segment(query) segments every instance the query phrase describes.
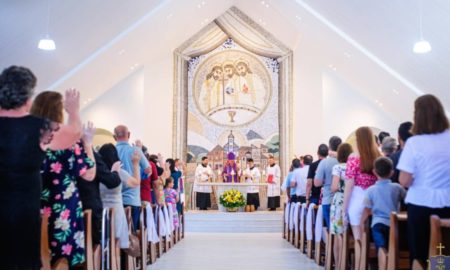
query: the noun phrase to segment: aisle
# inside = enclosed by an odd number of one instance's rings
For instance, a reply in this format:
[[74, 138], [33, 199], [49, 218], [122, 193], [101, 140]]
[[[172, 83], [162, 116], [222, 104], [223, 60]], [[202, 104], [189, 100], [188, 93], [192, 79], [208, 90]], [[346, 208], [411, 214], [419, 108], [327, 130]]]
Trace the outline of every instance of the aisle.
[[241, 233], [189, 233], [183, 240], [154, 264], [148, 267], [149, 270], [164, 270], [171, 269], [194, 270], [228, 270], [233, 269], [254, 270], [273, 270], [323, 269], [315, 265], [312, 260], [308, 259], [290, 244], [283, 240], [280, 233], [253, 233], [249, 234]]

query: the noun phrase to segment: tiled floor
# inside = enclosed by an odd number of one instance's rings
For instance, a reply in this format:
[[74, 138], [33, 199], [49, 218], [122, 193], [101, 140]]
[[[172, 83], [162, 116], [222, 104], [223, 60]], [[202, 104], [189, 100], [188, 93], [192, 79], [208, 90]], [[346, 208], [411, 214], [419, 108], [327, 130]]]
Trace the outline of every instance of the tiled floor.
[[237, 233], [188, 233], [185, 238], [166, 254], [163, 255], [155, 264], [148, 267], [148, 269], [157, 270], [169, 270], [173, 269], [188, 270], [228, 270], [232, 269], [241, 270], [286, 270], [323, 269], [316, 265], [312, 260], [308, 259], [296, 249], [282, 238], [280, 233], [253, 233], [249, 234]]

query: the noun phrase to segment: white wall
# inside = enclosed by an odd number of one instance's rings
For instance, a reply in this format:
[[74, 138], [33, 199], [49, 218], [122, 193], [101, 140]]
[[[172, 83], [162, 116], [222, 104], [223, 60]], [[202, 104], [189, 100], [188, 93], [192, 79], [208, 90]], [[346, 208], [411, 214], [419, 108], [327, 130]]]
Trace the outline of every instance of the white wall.
[[395, 137], [398, 123], [383, 111], [381, 107], [366, 97], [360, 94], [357, 90], [353, 88], [331, 71], [325, 71], [322, 76], [323, 88], [323, 114], [324, 116], [323, 127], [325, 139], [325, 144], [330, 136], [336, 135], [339, 136], [344, 140], [354, 131], [361, 126], [366, 126], [375, 127], [388, 132]]
[[120, 124], [125, 124], [130, 129], [132, 141], [133, 140], [144, 137], [145, 131], [144, 127], [149, 120], [148, 113], [145, 116], [144, 103], [144, 73], [143, 69], [139, 69], [124, 79], [100, 97], [82, 109], [82, 119], [85, 121], [93, 121], [95, 126], [113, 132], [114, 127]]

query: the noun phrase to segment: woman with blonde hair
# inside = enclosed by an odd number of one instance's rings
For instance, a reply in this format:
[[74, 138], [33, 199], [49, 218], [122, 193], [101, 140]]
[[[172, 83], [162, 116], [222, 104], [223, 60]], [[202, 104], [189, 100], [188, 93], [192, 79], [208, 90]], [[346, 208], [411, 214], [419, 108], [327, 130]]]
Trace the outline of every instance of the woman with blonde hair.
[[397, 167], [400, 171], [399, 182], [405, 187], [409, 188], [405, 200], [408, 212], [408, 239], [411, 261], [418, 260], [424, 265], [428, 257], [430, 226], [429, 219], [431, 215], [437, 215], [441, 218], [450, 218], [450, 141], [449, 122], [444, 109], [439, 99], [432, 95], [424, 95], [415, 100], [414, 123], [412, 129], [413, 136], [407, 140]]
[[364, 207], [363, 203], [367, 188], [375, 184], [377, 177], [372, 173], [374, 161], [381, 155], [375, 142], [373, 133], [369, 127], [359, 127], [356, 131], [357, 152], [349, 157], [347, 161], [345, 176], [347, 179], [345, 184], [343, 208], [344, 212], [348, 213], [349, 222], [352, 227], [352, 230], [355, 240], [360, 240], [361, 234], [359, 225]]

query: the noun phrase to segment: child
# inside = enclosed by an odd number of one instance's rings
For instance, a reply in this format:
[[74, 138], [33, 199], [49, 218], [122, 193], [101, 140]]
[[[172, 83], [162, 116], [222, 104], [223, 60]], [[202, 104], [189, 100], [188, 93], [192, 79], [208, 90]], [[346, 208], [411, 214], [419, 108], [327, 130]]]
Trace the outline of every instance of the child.
[[179, 197], [177, 192], [174, 188], [173, 190], [174, 184], [174, 180], [171, 177], [167, 178], [165, 182], [164, 189], [165, 202], [167, 203], [168, 207], [172, 207], [173, 211], [173, 218], [174, 228], [178, 228], [179, 224], [177, 208], [177, 202], [179, 201]]
[[387, 249], [388, 245], [390, 220], [390, 213], [393, 211], [398, 211], [400, 202], [405, 197], [406, 191], [399, 184], [391, 182], [390, 178], [393, 174], [393, 164], [391, 160], [385, 157], [380, 157], [375, 160], [373, 172], [377, 178], [377, 182], [372, 186], [368, 188], [364, 202], [365, 207], [360, 224], [362, 229], [371, 209], [372, 215], [372, 224], [371, 222], [372, 235], [377, 251], [381, 248]]
[[334, 250], [335, 265], [340, 265], [340, 258], [341, 250], [343, 242], [342, 234], [347, 230], [346, 226], [345, 217], [343, 209], [344, 194], [346, 165], [348, 158], [353, 151], [352, 147], [349, 143], [344, 143], [338, 146], [337, 153], [337, 159], [339, 164], [333, 166], [332, 172], [333, 178], [332, 177], [331, 191], [334, 195], [331, 203], [330, 212], [330, 233], [336, 235], [333, 248]]

